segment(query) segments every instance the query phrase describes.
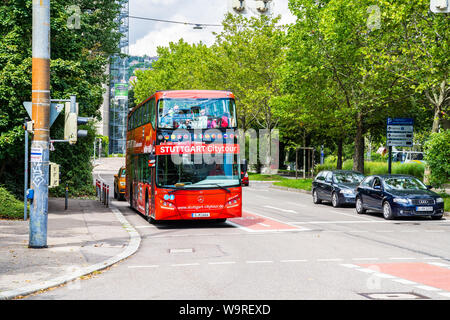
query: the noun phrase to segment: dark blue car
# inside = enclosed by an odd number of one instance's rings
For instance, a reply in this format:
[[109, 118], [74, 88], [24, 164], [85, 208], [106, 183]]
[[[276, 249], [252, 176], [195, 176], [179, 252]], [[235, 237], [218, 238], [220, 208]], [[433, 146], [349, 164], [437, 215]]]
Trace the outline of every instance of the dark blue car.
[[383, 217], [389, 220], [401, 216], [428, 216], [434, 219], [441, 219], [444, 211], [444, 201], [439, 195], [432, 191], [418, 179], [412, 176], [404, 175], [374, 175], [366, 177], [356, 189], [356, 210], [358, 214], [363, 214], [368, 210], [372, 210], [383, 213]]
[[317, 175], [312, 183], [312, 189], [313, 201], [316, 205], [324, 201], [330, 201], [334, 207], [338, 207], [343, 204], [355, 204], [355, 189], [363, 179], [364, 175], [356, 171], [336, 170], [331, 171], [322, 171]]

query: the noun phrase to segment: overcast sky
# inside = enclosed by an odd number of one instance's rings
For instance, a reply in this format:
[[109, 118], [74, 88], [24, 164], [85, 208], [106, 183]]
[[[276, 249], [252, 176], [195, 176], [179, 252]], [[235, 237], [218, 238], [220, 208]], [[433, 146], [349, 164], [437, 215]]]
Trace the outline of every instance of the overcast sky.
[[[134, 16], [186, 22], [210, 24], [220, 24], [228, 10], [228, 0], [129, 0], [129, 4], [130, 16]], [[150, 21], [139, 20], [130, 18], [129, 24], [130, 30], [130, 41], [129, 54], [140, 56], [146, 55], [155, 57], [158, 46], [166, 46], [171, 42], [176, 42], [181, 38], [190, 43], [197, 43], [201, 41], [210, 46], [214, 41], [213, 31], [219, 32], [223, 29], [219, 27], [210, 27], [200, 30], [194, 30], [193, 26]], [[288, 8], [288, 0], [273, 0], [273, 11], [274, 15], [282, 14], [281, 24], [291, 23], [295, 21]], [[251, 2], [255, 0], [245, 0]]]

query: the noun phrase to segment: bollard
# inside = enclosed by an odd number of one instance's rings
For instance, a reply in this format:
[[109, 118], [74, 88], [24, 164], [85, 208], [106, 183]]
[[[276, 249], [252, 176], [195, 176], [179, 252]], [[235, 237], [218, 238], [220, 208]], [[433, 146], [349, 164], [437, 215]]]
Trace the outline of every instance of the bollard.
[[109, 185], [107, 185], [107, 189], [105, 190], [107, 190], [106, 199], [106, 207], [109, 207]]
[[68, 185], [66, 182], [65, 195], [65, 210], [67, 210], [68, 206]]
[[102, 183], [102, 202], [101, 200], [102, 204], [104, 204], [105, 198], [105, 185], [106, 184]]

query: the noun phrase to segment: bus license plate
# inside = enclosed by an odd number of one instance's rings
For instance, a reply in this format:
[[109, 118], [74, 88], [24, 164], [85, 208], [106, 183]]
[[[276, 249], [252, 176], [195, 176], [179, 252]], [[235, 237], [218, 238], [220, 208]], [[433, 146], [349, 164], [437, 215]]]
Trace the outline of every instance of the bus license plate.
[[433, 207], [416, 207], [416, 211], [422, 212], [427, 211], [433, 211]]
[[210, 217], [210, 213], [194, 213], [193, 212], [192, 217], [196, 218], [199, 217]]

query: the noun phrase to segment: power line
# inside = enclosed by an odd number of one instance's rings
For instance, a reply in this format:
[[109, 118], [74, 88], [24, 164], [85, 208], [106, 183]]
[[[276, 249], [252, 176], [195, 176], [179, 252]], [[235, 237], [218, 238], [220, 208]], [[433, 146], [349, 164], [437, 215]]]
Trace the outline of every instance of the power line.
[[128, 16], [128, 18], [143, 20], [161, 22], [177, 24], [192, 25], [199, 27], [222, 27], [222, 25], [218, 24], [205, 24], [201, 23], [183, 22], [179, 21], [167, 20], [160, 19], [150, 18], [135, 16]]

